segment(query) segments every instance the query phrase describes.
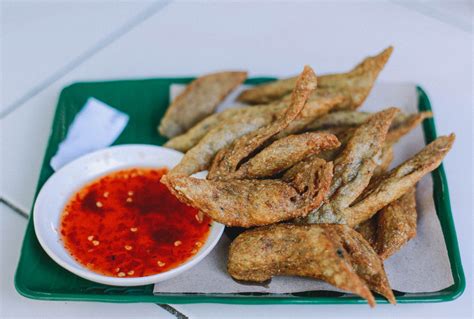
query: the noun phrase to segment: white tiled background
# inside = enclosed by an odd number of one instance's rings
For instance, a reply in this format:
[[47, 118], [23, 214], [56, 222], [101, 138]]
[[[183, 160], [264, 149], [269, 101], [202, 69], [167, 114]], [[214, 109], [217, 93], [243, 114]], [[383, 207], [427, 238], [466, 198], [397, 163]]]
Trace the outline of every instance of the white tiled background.
[[454, 302], [440, 304], [380, 305], [373, 310], [365, 306], [310, 306], [280, 305], [276, 306], [192, 305], [171, 305], [183, 315], [192, 318], [217, 318], [360, 317], [472, 317], [472, 180], [473, 40], [472, 29], [473, 9], [470, 1], [397, 1], [275, 2], [240, 1], [236, 2], [126, 1], [1, 1], [0, 53], [1, 57], [0, 116], [0, 224], [1, 228], [0, 291], [0, 317], [11, 318], [59, 317], [63, 318], [104, 317], [175, 318], [173, 314], [154, 304], [112, 304], [32, 301], [19, 296], [13, 289], [13, 278], [26, 221], [19, 213], [29, 213], [58, 93], [62, 87], [75, 81], [84, 80], [190, 75], [226, 68], [247, 68], [252, 75], [272, 75], [281, 76], [296, 73], [303, 64], [310, 64], [320, 73], [346, 70], [363, 57], [378, 51], [391, 43], [395, 46], [394, 56], [379, 78], [383, 81], [417, 82], [426, 89], [432, 101], [439, 133], [456, 132], [457, 140], [453, 150], [444, 161], [449, 181], [453, 209], [468, 286], [463, 296]]

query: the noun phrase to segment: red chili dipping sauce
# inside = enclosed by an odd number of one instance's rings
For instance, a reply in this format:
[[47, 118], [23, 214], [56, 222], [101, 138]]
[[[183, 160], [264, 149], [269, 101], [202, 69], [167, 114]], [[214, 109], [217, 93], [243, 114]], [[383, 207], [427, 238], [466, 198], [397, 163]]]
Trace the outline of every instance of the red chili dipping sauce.
[[71, 197], [62, 214], [60, 228], [62, 239], [67, 250], [77, 261], [91, 270], [104, 275], [118, 277], [139, 277], [157, 274], [178, 266], [197, 253], [208, 237], [211, 218], [198, 215], [198, 211], [178, 201], [159, 180], [167, 173], [167, 169], [137, 169], [120, 170], [100, 178], [84, 187]]

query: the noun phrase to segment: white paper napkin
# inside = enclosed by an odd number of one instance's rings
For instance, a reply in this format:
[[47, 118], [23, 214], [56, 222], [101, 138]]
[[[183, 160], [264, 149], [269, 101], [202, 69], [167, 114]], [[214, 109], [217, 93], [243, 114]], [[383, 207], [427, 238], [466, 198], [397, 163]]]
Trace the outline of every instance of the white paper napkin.
[[77, 114], [69, 128], [66, 138], [60, 144], [57, 152], [50, 161], [50, 165], [55, 171], [71, 161], [83, 155], [108, 146], [112, 144], [118, 137], [126, 126], [129, 120], [129, 116], [92, 97], [87, 100], [81, 111]]

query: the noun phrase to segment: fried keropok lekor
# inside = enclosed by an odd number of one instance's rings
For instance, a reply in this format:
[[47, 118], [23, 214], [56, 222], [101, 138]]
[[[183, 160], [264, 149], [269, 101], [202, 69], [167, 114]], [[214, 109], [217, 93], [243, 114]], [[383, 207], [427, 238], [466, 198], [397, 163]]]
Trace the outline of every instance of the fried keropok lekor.
[[309, 277], [326, 281], [338, 288], [352, 292], [359, 295], [368, 301], [371, 306], [375, 306], [375, 301], [370, 289], [384, 296], [392, 303], [396, 303], [394, 296], [385, 273], [381, 259], [359, 233], [344, 225], [325, 225], [321, 224], [305, 225], [279, 224], [265, 227], [261, 227], [246, 231], [237, 237], [230, 246], [227, 268], [230, 275], [237, 280], [256, 282], [265, 282], [274, 276], [291, 275]]

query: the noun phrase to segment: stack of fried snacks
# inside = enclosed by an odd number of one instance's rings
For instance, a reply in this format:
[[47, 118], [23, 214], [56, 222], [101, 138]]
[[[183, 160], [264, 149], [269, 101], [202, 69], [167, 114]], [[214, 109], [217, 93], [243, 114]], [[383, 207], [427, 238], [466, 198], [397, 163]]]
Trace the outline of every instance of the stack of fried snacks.
[[[178, 199], [225, 225], [252, 228], [239, 235], [230, 246], [228, 272], [234, 279], [255, 282], [266, 281], [277, 275], [294, 275], [319, 279], [365, 298], [372, 307], [376, 303], [371, 291], [384, 295], [391, 304], [396, 302], [383, 267], [383, 261], [398, 251], [416, 235], [416, 184], [424, 176], [438, 167], [454, 142], [454, 134], [440, 137], [394, 169], [388, 170], [393, 158], [393, 145], [426, 118], [431, 117], [431, 113], [403, 114], [394, 106], [373, 114], [357, 111], [370, 92], [376, 79], [392, 52], [390, 47], [379, 54], [365, 59], [348, 73], [318, 76], [307, 65], [299, 76], [254, 87], [243, 92], [237, 99], [249, 105], [208, 115], [230, 91], [244, 80], [244, 73], [226, 72], [201, 78], [190, 84], [186, 90], [170, 107], [160, 126], [160, 132], [173, 137], [164, 145], [186, 153], [181, 161], [161, 180]], [[208, 169], [207, 179], [194, 178], [190, 175]], [[188, 109], [199, 110], [181, 118], [181, 113]]]

